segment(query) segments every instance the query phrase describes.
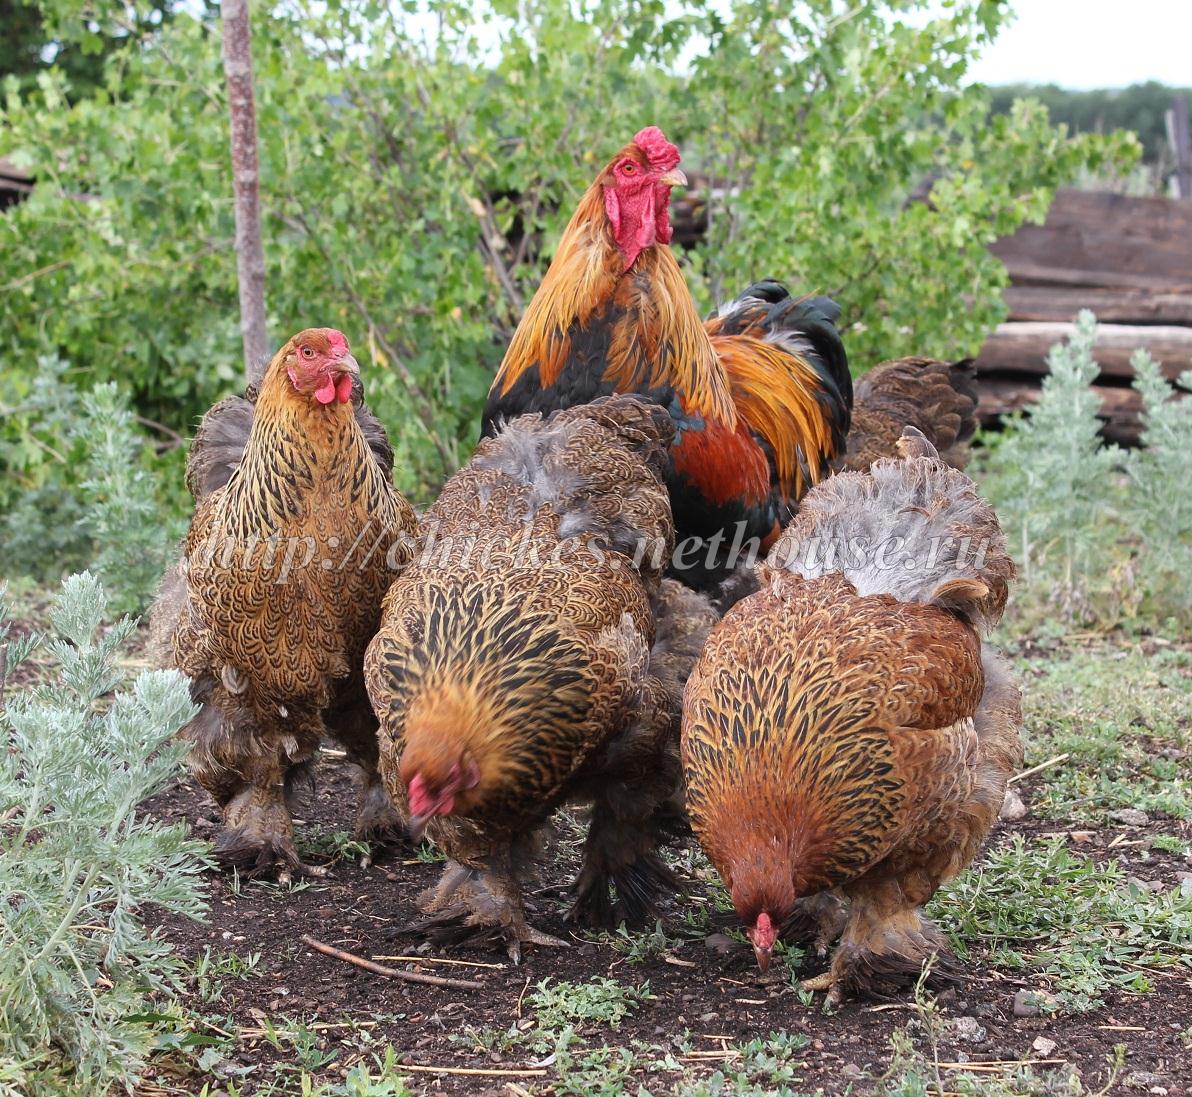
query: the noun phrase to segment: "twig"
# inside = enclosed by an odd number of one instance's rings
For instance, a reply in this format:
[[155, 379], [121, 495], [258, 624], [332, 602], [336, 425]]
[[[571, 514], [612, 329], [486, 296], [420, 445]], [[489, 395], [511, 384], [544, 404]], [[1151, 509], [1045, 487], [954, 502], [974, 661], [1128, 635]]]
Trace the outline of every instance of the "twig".
[[1012, 784], [1031, 776], [1043, 770], [1066, 761], [1070, 758], [1070, 753], [1064, 753], [1053, 757], [1039, 764], [1013, 776], [1008, 780], [1007, 784]]
[[528, 974], [521, 992], [518, 998], [516, 1008], [516, 1016], [520, 1019], [523, 1015], [523, 1002], [530, 983], [530, 977]]
[[977, 1071], [1001, 1071], [1009, 1067], [1049, 1065], [1060, 1065], [1069, 1061], [1065, 1059], [1022, 1059], [1018, 1060], [1001, 1060], [966, 1062], [942, 1062], [938, 1064], [942, 1069], [952, 1070]]
[[380, 965], [357, 955], [326, 944], [308, 935], [302, 935], [301, 941], [317, 951], [379, 975], [400, 980], [433, 986], [472, 990], [483, 988], [483, 983], [471, 980], [464, 980], [399, 970]]
[[498, 970], [504, 970], [507, 965], [496, 963], [489, 963], [414, 955], [373, 955], [372, 961], [393, 961], [462, 966]]
[[549, 1072], [545, 1069], [516, 1069], [452, 1067], [428, 1065], [421, 1065], [399, 1062], [397, 1066], [399, 1070], [439, 1074], [473, 1076], [514, 1077], [544, 1077]]

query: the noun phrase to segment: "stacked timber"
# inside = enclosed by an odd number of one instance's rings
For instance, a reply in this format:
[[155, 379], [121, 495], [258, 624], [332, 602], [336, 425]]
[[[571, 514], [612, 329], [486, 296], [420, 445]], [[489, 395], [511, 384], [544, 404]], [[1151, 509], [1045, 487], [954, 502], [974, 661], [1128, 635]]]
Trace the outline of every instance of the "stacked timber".
[[989, 425], [1037, 400], [1050, 346], [1071, 336], [1075, 315], [1082, 307], [1094, 310], [1100, 322], [1095, 352], [1101, 371], [1095, 386], [1102, 403], [1105, 437], [1127, 445], [1139, 440], [1141, 400], [1131, 387], [1130, 356], [1141, 346], [1162, 363], [1164, 375], [1173, 380], [1192, 367], [1192, 202], [1161, 198], [1134, 198], [1110, 193], [1060, 190], [1043, 225], [1025, 226], [990, 249], [1006, 264], [1012, 283], [1004, 295], [1010, 318], [991, 335], [977, 356], [982, 421]]

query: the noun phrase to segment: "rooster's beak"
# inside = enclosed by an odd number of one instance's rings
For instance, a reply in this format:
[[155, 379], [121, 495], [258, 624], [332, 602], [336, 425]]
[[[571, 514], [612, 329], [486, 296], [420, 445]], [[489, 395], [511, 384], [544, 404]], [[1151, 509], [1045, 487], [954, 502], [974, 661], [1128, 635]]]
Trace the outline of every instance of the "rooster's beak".
[[688, 182], [686, 174], [677, 168], [673, 168], [659, 178], [659, 184], [666, 186], [687, 186]]
[[772, 950], [769, 948], [764, 948], [754, 945], [754, 953], [760, 970], [763, 974], [767, 972], [770, 966], [772, 957]]

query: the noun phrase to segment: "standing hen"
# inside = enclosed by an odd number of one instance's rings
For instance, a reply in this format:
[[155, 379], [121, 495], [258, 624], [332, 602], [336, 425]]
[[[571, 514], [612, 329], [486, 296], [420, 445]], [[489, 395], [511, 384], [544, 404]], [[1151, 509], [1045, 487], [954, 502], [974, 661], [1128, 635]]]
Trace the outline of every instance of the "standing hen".
[[167, 576], [154, 613], [154, 631], [168, 661], [192, 678], [192, 696], [203, 708], [182, 733], [191, 741], [190, 768], [221, 809], [225, 825], [214, 846], [220, 859], [248, 873], [311, 871], [297, 856], [287, 797], [326, 731], [338, 737], [363, 774], [356, 826], [361, 834], [398, 822], [377, 779], [376, 723], [364, 689], [361, 666], [365, 647], [377, 629], [382, 598], [394, 572], [409, 556], [416, 527], [413, 511], [391, 484], [392, 454], [382, 427], [360, 402], [359, 368], [342, 333], [326, 328], [302, 331], [278, 350], [257, 391], [216, 404], [202, 420], [189, 456], [186, 478], [197, 504], [178, 568]]
[[766, 546], [776, 538], [800, 496], [828, 472], [828, 461], [843, 452], [853, 394], [846, 356], [835, 325], [840, 310], [826, 298], [794, 300], [778, 282], [758, 282], [704, 325], [670, 247], [669, 201], [671, 186], [685, 184], [678, 149], [655, 127], [648, 127], [617, 153], [592, 183], [567, 226], [543, 282], [528, 307], [495, 378], [484, 413], [483, 433], [490, 436], [504, 420], [528, 411], [548, 412], [581, 404], [611, 393], [640, 393], [672, 413], [676, 437], [667, 478], [678, 540], [685, 546], [674, 567], [679, 578], [700, 589], [717, 582], [751, 540]]
[[1008, 778], [1021, 761], [1019, 693], [980, 636], [1003, 612], [1013, 568], [996, 516], [967, 477], [943, 464], [919, 431], [907, 427], [901, 440], [905, 459], [878, 461], [868, 473], [844, 472], [813, 490], [761, 569], [763, 589], [735, 606], [713, 632], [689, 682], [684, 704], [683, 757], [692, 827], [724, 881], [764, 971], [778, 935], [808, 931], [824, 945], [840, 930], [840, 900], [847, 901], [842, 938], [825, 976], [805, 984], [834, 998], [915, 977], [930, 959], [935, 979], [953, 974], [954, 963], [943, 938], [921, 912], [938, 887], [968, 865], [996, 819]]
[[524, 943], [558, 943], [527, 925], [520, 890], [520, 863], [534, 833], [565, 799], [594, 803], [572, 917], [604, 924], [645, 915], [670, 875], [653, 853], [679, 783], [678, 726], [682, 686], [713, 617], [702, 597], [660, 577], [674, 538], [663, 476], [673, 424], [664, 411], [642, 400], [619, 396], [543, 418], [524, 415], [484, 442], [423, 518], [423, 549], [387, 594], [382, 625], [365, 658], [368, 690], [381, 722], [381, 774], [417, 834], [424, 829], [451, 858], [439, 884], [419, 901], [441, 939], [498, 938], [516, 961]]

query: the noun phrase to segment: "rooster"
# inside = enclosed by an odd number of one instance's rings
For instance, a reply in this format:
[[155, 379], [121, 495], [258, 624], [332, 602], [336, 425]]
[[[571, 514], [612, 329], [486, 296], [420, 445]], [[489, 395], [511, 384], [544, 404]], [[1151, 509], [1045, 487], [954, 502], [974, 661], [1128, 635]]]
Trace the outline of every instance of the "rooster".
[[1019, 695], [1001, 662], [980, 638], [1001, 616], [1014, 570], [996, 516], [966, 476], [944, 464], [921, 433], [909, 426], [902, 435], [903, 460], [881, 459], [867, 473], [843, 472], [813, 490], [761, 569], [763, 589], [736, 605], [714, 630], [688, 684], [683, 715], [682, 753], [691, 825], [725, 883], [763, 971], [780, 934], [812, 937], [822, 949], [842, 930], [828, 973], [803, 984], [837, 1001], [852, 992], [885, 992], [890, 985], [913, 978], [930, 962], [932, 979], [942, 981], [958, 974], [944, 937], [921, 912], [939, 886], [969, 865], [998, 815], [1008, 778], [1021, 763]]
[[423, 549], [386, 596], [382, 625], [364, 660], [368, 690], [381, 722], [380, 766], [385, 785], [417, 835], [425, 831], [451, 858], [439, 883], [419, 900], [428, 917], [420, 927], [441, 941], [498, 940], [516, 962], [525, 943], [560, 943], [527, 924], [520, 889], [521, 864], [531, 836], [566, 799], [591, 802], [593, 811], [571, 918], [601, 925], [645, 917], [671, 876], [654, 852], [679, 785], [678, 723], [684, 679], [714, 618], [705, 599], [661, 575], [673, 543], [672, 519], [663, 478], [673, 423], [662, 409], [634, 397], [613, 397], [544, 417], [521, 416], [480, 446], [423, 518]]
[[376, 722], [364, 690], [361, 658], [379, 623], [381, 602], [390, 580], [411, 553], [417, 523], [411, 507], [391, 485], [392, 455], [384, 430], [362, 404], [358, 365], [340, 331], [309, 328], [290, 339], [273, 358], [258, 389], [217, 403], [203, 418], [188, 459], [187, 482], [197, 504], [179, 566], [167, 575], [154, 612], [153, 631], [166, 661], [190, 676], [192, 697], [202, 709], [181, 734], [192, 743], [189, 761], [195, 776], [220, 807], [225, 822], [214, 848], [221, 860], [249, 874], [322, 873], [302, 863], [296, 851], [287, 797], [326, 731], [338, 738], [363, 774], [356, 828], [361, 835], [400, 824], [377, 778]]
[[564, 233], [546, 275], [516, 331], [491, 388], [484, 413], [482, 434], [491, 435], [502, 421], [528, 411], [551, 412], [613, 393], [639, 393], [672, 413], [675, 439], [667, 477], [680, 551], [674, 571], [684, 582], [701, 589], [717, 582], [744, 551], [774, 541], [801, 495], [829, 471], [829, 463], [844, 450], [853, 391], [845, 352], [836, 328], [840, 309], [826, 298], [794, 300], [778, 282], [759, 282], [703, 324], [670, 246], [669, 198], [671, 187], [685, 184], [678, 149], [655, 127], [648, 127], [616, 154], [585, 193]]

